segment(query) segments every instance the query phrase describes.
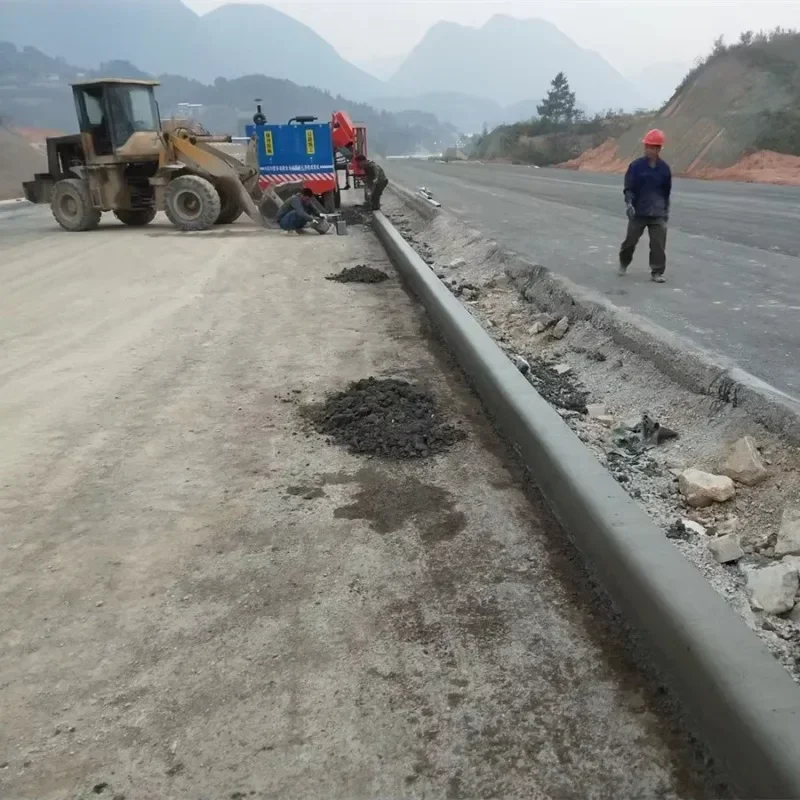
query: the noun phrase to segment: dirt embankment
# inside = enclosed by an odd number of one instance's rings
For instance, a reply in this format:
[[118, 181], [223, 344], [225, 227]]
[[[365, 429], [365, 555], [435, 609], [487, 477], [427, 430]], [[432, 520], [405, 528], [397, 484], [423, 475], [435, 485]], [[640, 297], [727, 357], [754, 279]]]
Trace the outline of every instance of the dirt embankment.
[[[675, 173], [682, 176], [699, 179], [765, 183], [785, 185], [800, 185], [800, 157], [768, 151], [761, 151], [745, 156], [730, 167], [697, 166]], [[562, 168], [604, 173], [624, 173], [631, 159], [621, 156], [617, 142], [610, 138], [600, 146], [586, 151], [576, 158], [557, 166]], [[664, 157], [669, 160], [668, 150]]]
[[0, 127], [0, 200], [13, 199], [22, 196], [22, 182], [31, 179], [36, 172], [44, 171], [46, 164], [46, 158], [43, 152], [35, 147], [24, 137], [19, 134], [4, 127]]
[[797, 132], [800, 128], [797, 87], [800, 76], [800, 35], [773, 32], [770, 36], [749, 46], [738, 45], [715, 54], [691, 73], [672, 99], [655, 117], [640, 120], [618, 135], [560, 165], [567, 168], [601, 172], [623, 172], [629, 162], [641, 154], [641, 141], [648, 128], [660, 128], [666, 133], [665, 157], [676, 175], [698, 178], [798, 185], [800, 181], [800, 156], [788, 154], [797, 151]]

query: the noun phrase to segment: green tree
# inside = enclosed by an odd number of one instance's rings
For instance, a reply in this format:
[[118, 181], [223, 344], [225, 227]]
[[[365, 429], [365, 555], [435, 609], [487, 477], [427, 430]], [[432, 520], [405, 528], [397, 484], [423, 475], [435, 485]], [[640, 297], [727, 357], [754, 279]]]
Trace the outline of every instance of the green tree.
[[571, 123], [576, 116], [575, 93], [571, 91], [568, 80], [563, 72], [559, 72], [551, 82], [551, 87], [541, 105], [537, 105], [537, 111], [541, 119], [554, 124]]

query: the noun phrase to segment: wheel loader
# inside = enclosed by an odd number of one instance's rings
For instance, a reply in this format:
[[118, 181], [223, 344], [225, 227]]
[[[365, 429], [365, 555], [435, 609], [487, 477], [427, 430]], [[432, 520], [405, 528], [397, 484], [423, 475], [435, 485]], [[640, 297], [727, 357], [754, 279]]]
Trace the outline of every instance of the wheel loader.
[[108, 79], [77, 83], [72, 86], [81, 133], [47, 139], [48, 172], [35, 175], [34, 179], [23, 184], [25, 197], [32, 203], [50, 203], [55, 220], [67, 231], [86, 231], [98, 227], [103, 212], [113, 212], [119, 221], [128, 226], [145, 226], [151, 222], [158, 211], [164, 211], [173, 225], [181, 231], [202, 231], [217, 225], [233, 223], [244, 211], [259, 225], [266, 224], [250, 193], [258, 193], [258, 171], [213, 146], [214, 142], [230, 141], [230, 137], [195, 135], [184, 126], [162, 124], [155, 96], [156, 81]]

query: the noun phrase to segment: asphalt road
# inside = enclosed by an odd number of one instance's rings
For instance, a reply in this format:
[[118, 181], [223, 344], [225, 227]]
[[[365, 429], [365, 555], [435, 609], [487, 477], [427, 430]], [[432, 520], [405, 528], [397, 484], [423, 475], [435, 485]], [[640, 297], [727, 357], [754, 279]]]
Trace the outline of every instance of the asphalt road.
[[516, 166], [442, 164], [399, 160], [389, 162], [390, 177], [413, 189], [425, 184], [446, 209], [516, 252], [608, 297], [612, 301], [733, 360], [758, 377], [798, 398], [800, 391], [800, 188], [676, 179], [668, 244], [667, 284], [661, 286], [649, 282], [646, 234], [626, 277], [616, 275], [617, 252], [626, 227], [620, 177]]
[[[424, 316], [394, 275], [381, 285], [346, 285], [324, 279], [333, 271], [362, 262], [393, 272], [380, 245], [356, 226], [347, 237], [289, 236], [241, 224], [196, 235], [177, 234], [161, 216], [147, 229], [128, 230], [111, 220], [86, 235], [61, 232], [44, 209], [17, 208], [0, 215], [0, 432], [0, 709], [0, 798], [68, 798], [339, 798], [619, 797], [699, 798], [719, 795], [687, 736], [665, 712], [657, 684], [637, 668], [552, 516], [525, 495], [520, 477], [460, 374], [427, 331]], [[301, 408], [370, 375], [418, 379], [468, 435], [449, 452], [427, 461], [394, 462], [356, 457], [309, 431]]]

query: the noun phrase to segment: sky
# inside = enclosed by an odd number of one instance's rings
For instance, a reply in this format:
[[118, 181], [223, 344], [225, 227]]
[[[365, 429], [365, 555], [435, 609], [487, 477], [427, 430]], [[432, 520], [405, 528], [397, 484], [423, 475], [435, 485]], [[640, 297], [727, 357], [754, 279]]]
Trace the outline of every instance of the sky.
[[[800, 0], [566, 0], [473, 0], [412, 0], [315, 0], [285, 0], [269, 4], [302, 21], [326, 39], [347, 59], [361, 62], [371, 59], [408, 53], [436, 21], [445, 20], [478, 27], [495, 14], [502, 13], [523, 18], [540, 17], [553, 23], [583, 47], [596, 50], [623, 73], [631, 74], [653, 63], [672, 61], [690, 61], [709, 51], [714, 40], [721, 34], [734, 41], [742, 30], [776, 27], [800, 28]], [[202, 13], [224, 4], [227, 0], [182, 0], [194, 10]], [[230, 0], [234, 2], [262, 2], [258, 0]]]

